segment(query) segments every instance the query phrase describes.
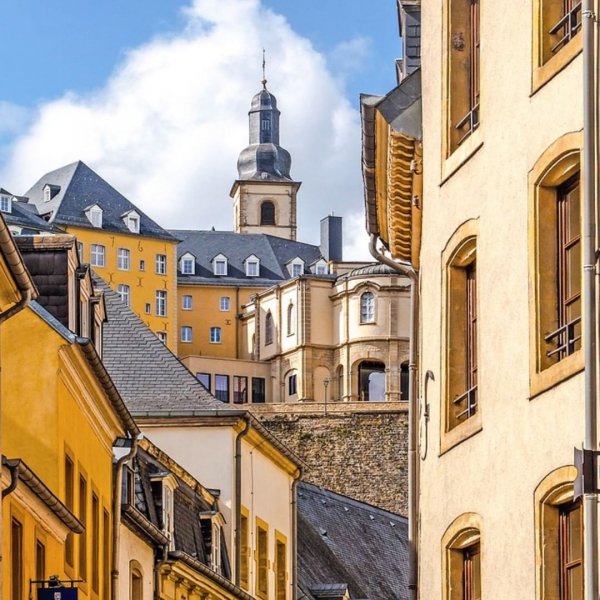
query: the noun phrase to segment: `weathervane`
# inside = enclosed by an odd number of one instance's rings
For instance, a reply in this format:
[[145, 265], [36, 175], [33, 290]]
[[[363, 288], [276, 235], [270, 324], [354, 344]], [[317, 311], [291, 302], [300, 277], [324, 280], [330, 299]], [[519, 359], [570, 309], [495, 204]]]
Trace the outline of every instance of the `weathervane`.
[[265, 55], [265, 50], [264, 47], [262, 51], [263, 55], [262, 65], [263, 77], [262, 81], [263, 89], [267, 90], [266, 89], [266, 85], [267, 81], [265, 71], [266, 64]]

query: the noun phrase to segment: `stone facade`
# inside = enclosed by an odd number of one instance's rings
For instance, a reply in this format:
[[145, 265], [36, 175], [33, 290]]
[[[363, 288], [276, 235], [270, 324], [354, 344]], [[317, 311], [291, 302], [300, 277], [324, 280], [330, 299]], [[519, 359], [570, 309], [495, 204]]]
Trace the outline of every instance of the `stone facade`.
[[268, 429], [291, 449], [303, 462], [303, 480], [403, 515], [407, 515], [407, 447], [408, 419], [406, 403], [367, 404], [344, 403], [331, 405], [300, 404], [294, 405], [253, 405], [252, 410]]

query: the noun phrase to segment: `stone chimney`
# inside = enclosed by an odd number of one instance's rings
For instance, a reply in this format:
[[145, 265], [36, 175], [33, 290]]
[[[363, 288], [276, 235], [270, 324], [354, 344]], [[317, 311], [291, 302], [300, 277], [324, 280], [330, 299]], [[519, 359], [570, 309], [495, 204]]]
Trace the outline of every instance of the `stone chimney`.
[[332, 214], [322, 219], [320, 223], [320, 250], [323, 257], [328, 261], [342, 262], [342, 244], [343, 240], [342, 231], [342, 217], [336, 216]]

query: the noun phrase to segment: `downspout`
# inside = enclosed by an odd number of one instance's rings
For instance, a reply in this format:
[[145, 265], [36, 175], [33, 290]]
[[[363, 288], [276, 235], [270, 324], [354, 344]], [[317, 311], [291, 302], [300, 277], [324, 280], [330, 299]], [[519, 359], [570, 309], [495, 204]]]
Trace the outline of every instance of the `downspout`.
[[22, 290], [22, 296], [20, 300], [15, 304], [5, 311], [0, 314], [0, 324], [4, 322], [22, 310], [31, 300], [32, 296], [32, 292], [30, 288], [26, 288], [28, 289]]
[[161, 560], [157, 562], [154, 568], [155, 581], [154, 590], [154, 596], [155, 600], [160, 600], [161, 597], [160, 592], [161, 581], [160, 576], [160, 572], [164, 564], [168, 563], [168, 545], [166, 544], [162, 546], [162, 552], [163, 552]]
[[292, 600], [297, 600], [298, 582], [297, 538], [297, 487], [302, 475], [302, 471], [300, 467], [297, 470], [292, 483], [291, 490], [292, 533], [291, 540], [292, 566], [292, 579], [293, 583], [292, 588]]
[[[596, 261], [596, 160], [595, 85], [594, 29], [596, 16], [594, 10], [594, 0], [582, 0], [583, 35], [583, 109], [584, 115], [583, 168], [583, 291], [585, 300], [583, 322], [584, 358], [585, 369], [584, 374], [585, 396], [584, 400], [585, 422], [584, 450], [595, 452], [597, 448], [597, 382], [596, 377], [597, 367], [596, 358], [597, 310], [595, 273]], [[595, 489], [592, 493], [585, 493], [583, 497], [584, 531], [584, 587], [586, 600], [598, 600], [598, 512], [597, 503], [598, 495]]]
[[7, 467], [9, 470], [11, 479], [10, 483], [1, 493], [1, 498], [3, 499], [13, 492], [16, 488], [18, 483], [19, 474], [19, 470], [20, 464], [18, 463], [14, 465], [8, 465]]
[[409, 352], [409, 403], [408, 462], [408, 513], [409, 535], [409, 577], [408, 581], [409, 599], [417, 600], [418, 572], [418, 554], [417, 550], [418, 538], [418, 502], [419, 494], [417, 442], [418, 430], [418, 379], [417, 375], [418, 359], [418, 338], [419, 326], [418, 322], [419, 310], [419, 300], [418, 275], [412, 266], [407, 263], [394, 261], [378, 251], [376, 245], [378, 237], [371, 233], [369, 248], [370, 252], [375, 259], [393, 269], [398, 273], [409, 278], [411, 283], [410, 331]]
[[244, 417], [245, 423], [244, 429], [237, 434], [235, 444], [235, 528], [234, 537], [235, 559], [234, 569], [235, 571], [234, 582], [236, 586], [240, 587], [241, 555], [241, 541], [240, 537], [241, 529], [241, 483], [242, 461], [241, 446], [243, 437], [247, 435], [251, 427], [251, 422], [250, 417], [247, 413]]
[[134, 436], [131, 448], [127, 454], [117, 460], [115, 467], [115, 472], [113, 492], [113, 510], [112, 553], [112, 561], [113, 567], [111, 573], [111, 600], [119, 600], [118, 591], [119, 567], [119, 546], [120, 538], [119, 534], [120, 530], [122, 491], [123, 466], [136, 456], [138, 448], [138, 439]]

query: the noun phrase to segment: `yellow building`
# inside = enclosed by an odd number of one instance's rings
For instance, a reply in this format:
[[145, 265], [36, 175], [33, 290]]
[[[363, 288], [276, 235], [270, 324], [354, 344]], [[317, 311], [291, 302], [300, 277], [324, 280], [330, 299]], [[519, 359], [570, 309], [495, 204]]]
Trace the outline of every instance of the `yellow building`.
[[98, 272], [144, 322], [153, 331], [175, 352], [177, 347], [176, 239], [151, 219], [86, 165], [79, 161], [43, 175], [26, 193], [27, 203], [35, 205], [38, 214], [52, 224], [77, 236], [80, 259]]
[[138, 430], [110, 379], [100, 359], [104, 305], [102, 297], [94, 292], [89, 269], [79, 265], [75, 240], [72, 236], [45, 236], [17, 239], [23, 258], [39, 290], [39, 303], [35, 301], [2, 326], [1, 351], [3, 359], [1, 379], [3, 458], [3, 556], [8, 557], [3, 563], [3, 596], [15, 600], [23, 600], [30, 595], [29, 581], [46, 579], [55, 574], [60, 580], [79, 579], [79, 598], [111, 599], [112, 538], [114, 499], [119, 497], [113, 486], [113, 447], [117, 438], [137, 435]]

